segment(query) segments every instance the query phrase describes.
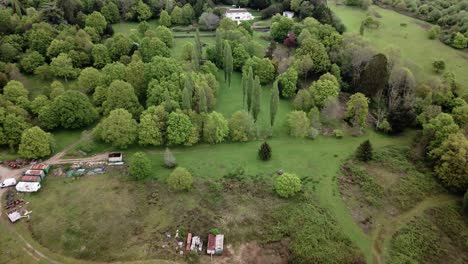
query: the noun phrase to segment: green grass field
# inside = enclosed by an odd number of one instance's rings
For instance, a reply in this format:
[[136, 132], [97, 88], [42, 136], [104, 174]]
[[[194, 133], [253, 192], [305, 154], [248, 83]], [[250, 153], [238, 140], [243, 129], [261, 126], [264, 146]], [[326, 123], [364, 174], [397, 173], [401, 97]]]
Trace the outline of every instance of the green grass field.
[[[287, 113], [292, 110], [291, 102], [281, 99], [272, 138], [268, 140], [272, 148], [272, 159], [266, 163], [257, 159], [257, 152], [262, 140], [245, 143], [226, 143], [215, 145], [200, 144], [190, 147], [175, 147], [171, 149], [179, 165], [191, 170], [197, 184], [202, 183], [194, 194], [168, 195], [164, 182], [172, 171], [164, 167], [163, 156], [164, 148], [144, 148], [133, 146], [124, 152], [126, 158], [138, 150], [147, 153], [152, 163], [151, 177], [144, 184], [156, 183], [162, 205], [151, 209], [134, 205], [145, 202], [152, 189], [140, 183], [132, 183], [118, 173], [99, 176], [88, 176], [76, 181], [50, 177], [44, 184], [43, 191], [24, 198], [31, 201], [34, 212], [31, 229], [35, 236], [33, 240], [25, 220], [14, 227], [29, 243], [39, 248], [48, 255], [64, 263], [76, 263], [68, 257], [98, 258], [96, 250], [102, 248], [102, 253], [107, 255], [107, 260], [129, 260], [147, 258], [158, 258], [162, 256], [158, 250], [152, 255], [147, 255], [144, 246], [151, 245], [152, 234], [157, 238], [170, 224], [188, 211], [198, 208], [216, 219], [224, 210], [202, 209], [205, 204], [217, 204], [207, 195], [205, 183], [215, 183], [237, 168], [242, 167], [252, 180], [273, 176], [276, 171], [281, 170], [299, 175], [304, 183], [304, 192], [311, 195], [316, 205], [327, 210], [334, 221], [338, 230], [362, 251], [369, 263], [372, 259], [372, 237], [364, 233], [351, 216], [348, 208], [341, 198], [337, 186], [337, 178], [342, 162], [353, 153], [358, 145], [368, 138], [376, 149], [392, 145], [408, 145], [412, 134], [405, 134], [393, 137], [377, 133], [370, 129], [361, 137], [346, 135], [341, 139], [321, 136], [314, 140], [290, 138], [286, 132], [285, 121]], [[274, 196], [272, 186], [259, 184], [256, 188], [264, 188], [259, 192], [272, 200], [266, 201], [255, 196], [223, 194], [228, 206], [227, 215], [235, 218], [222, 223], [236, 223], [237, 230], [230, 230], [234, 242], [241, 241], [242, 234], [251, 234], [260, 216], [255, 211], [274, 209], [282, 201]], [[215, 110], [228, 117], [242, 108], [241, 73], [234, 73], [231, 86], [227, 87], [219, 73], [220, 87]], [[270, 86], [264, 86], [261, 95], [261, 110], [257, 125], [259, 130], [267, 128], [269, 121]], [[63, 131], [56, 133], [59, 149], [79, 139], [80, 132]], [[98, 239], [103, 243], [109, 243], [114, 249], [97, 244], [93, 250], [80, 247], [86, 243], [76, 238], [95, 233], [93, 243]], [[135, 214], [138, 220], [130, 228], [146, 235], [135, 237], [119, 232]], [[194, 39], [177, 39], [172, 54], [177, 57], [185, 43]], [[137, 24], [114, 25], [116, 32], [131, 32]], [[95, 152], [111, 149], [107, 144], [98, 143]], [[214, 37], [201, 40], [213, 45]], [[128, 252], [122, 252], [120, 245], [128, 246]], [[246, 216], [247, 223], [236, 218]], [[255, 33], [255, 38], [259, 39], [260, 33]], [[41, 244], [34, 240], [40, 237]], [[267, 182], [271, 184], [272, 177]]]
[[[385, 9], [372, 5], [369, 10], [369, 14], [378, 14], [380, 25], [379, 29], [365, 29], [364, 37], [380, 50], [383, 50], [389, 47], [394, 47], [400, 49], [402, 59], [413, 72], [419, 81], [427, 80], [434, 76], [432, 65], [433, 60], [441, 59], [446, 62], [446, 70], [454, 73], [458, 81], [463, 87], [466, 93], [468, 90], [468, 76], [466, 72], [468, 69], [468, 53], [463, 51], [457, 50], [445, 45], [438, 40], [430, 40], [427, 36], [427, 31], [432, 26], [429, 23], [403, 15], [393, 11]], [[330, 2], [329, 6], [341, 19], [345, 25], [348, 32], [359, 33], [361, 21], [366, 17], [367, 12], [358, 8], [354, 8], [342, 5], [338, 6], [334, 2]], [[401, 26], [401, 24], [406, 24], [406, 26]]]

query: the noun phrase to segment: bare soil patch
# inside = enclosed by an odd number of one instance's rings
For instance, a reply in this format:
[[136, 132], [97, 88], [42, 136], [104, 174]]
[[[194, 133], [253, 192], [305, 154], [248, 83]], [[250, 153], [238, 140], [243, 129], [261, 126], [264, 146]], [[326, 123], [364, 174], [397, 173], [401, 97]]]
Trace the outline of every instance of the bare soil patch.
[[242, 244], [237, 248], [235, 248], [231, 245], [227, 245], [226, 249], [229, 252], [223, 255], [225, 256], [219, 257], [213, 259], [213, 263], [218, 264], [255, 264], [259, 263], [280, 264], [284, 264], [288, 263], [289, 253], [288, 247], [289, 241], [284, 238], [281, 242], [271, 243], [265, 245], [261, 245], [256, 242], [250, 242]]

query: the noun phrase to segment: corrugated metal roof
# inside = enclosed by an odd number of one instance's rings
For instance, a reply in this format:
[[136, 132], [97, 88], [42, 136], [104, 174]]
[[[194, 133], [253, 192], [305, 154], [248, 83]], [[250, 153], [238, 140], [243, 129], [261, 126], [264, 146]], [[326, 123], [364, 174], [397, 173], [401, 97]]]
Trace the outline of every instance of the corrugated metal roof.
[[23, 176], [21, 179], [21, 181], [26, 182], [40, 182], [41, 180], [40, 176]]
[[43, 173], [43, 171], [41, 170], [27, 170], [25, 173], [25, 175], [42, 175]]
[[212, 234], [210, 234], [209, 233], [208, 238], [207, 250], [213, 250], [215, 249], [216, 241], [216, 236]]
[[240, 9], [241, 8], [237, 9], [230, 9], [225, 12], [227, 13], [247, 13], [249, 12], [245, 9]]
[[49, 165], [43, 164], [35, 164], [31, 166], [31, 170], [43, 170], [47, 169]]

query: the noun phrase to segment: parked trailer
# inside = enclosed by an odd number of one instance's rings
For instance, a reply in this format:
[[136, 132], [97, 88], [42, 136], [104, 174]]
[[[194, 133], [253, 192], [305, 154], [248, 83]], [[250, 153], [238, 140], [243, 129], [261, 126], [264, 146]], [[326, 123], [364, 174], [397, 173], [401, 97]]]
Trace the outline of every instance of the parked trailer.
[[49, 170], [50, 170], [51, 166], [46, 164], [35, 164], [31, 166], [31, 170], [40, 170], [44, 171], [45, 174], [48, 174]]
[[41, 180], [42, 180], [40, 176], [30, 176], [24, 175], [26, 176], [22, 176], [20, 180], [22, 182], [41, 182]]
[[44, 171], [40, 170], [28, 170], [23, 174], [26, 176], [40, 176], [42, 180], [43, 179], [45, 178], [45, 174]]

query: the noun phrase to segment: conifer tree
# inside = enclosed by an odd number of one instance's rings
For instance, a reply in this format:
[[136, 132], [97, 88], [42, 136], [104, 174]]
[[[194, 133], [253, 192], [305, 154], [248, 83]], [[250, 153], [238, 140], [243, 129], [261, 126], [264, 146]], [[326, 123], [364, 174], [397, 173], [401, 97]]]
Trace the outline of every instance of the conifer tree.
[[260, 147], [259, 151], [258, 152], [259, 158], [264, 161], [270, 160], [271, 159], [272, 151], [270, 145], [266, 142], [264, 142]]
[[372, 160], [373, 154], [372, 146], [369, 140], [367, 140], [360, 144], [356, 151], [356, 158], [359, 160], [363, 162], [367, 162], [371, 160]]
[[272, 128], [273, 126], [275, 121], [276, 115], [278, 109], [279, 99], [279, 93], [278, 84], [276, 80], [273, 84], [270, 102], [270, 124]]

